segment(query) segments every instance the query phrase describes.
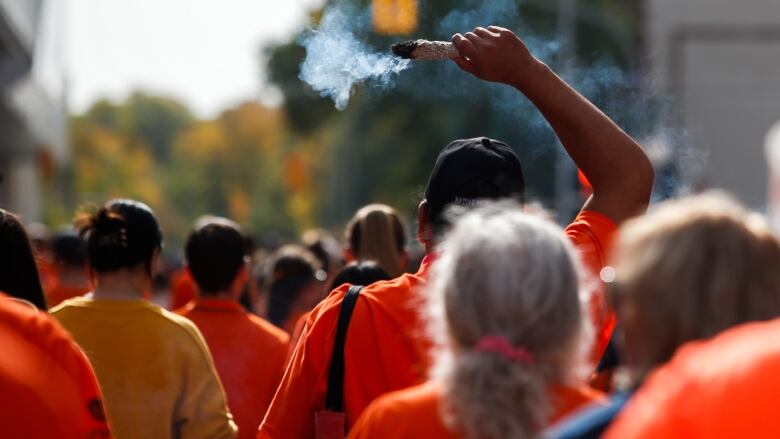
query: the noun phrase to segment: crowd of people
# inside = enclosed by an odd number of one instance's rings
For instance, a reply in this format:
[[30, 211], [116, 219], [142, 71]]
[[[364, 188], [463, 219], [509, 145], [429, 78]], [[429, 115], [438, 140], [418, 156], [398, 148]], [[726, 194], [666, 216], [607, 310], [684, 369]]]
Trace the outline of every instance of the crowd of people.
[[481, 79], [510, 85], [531, 100], [550, 124], [589, 187], [581, 211], [562, 229], [540, 208], [526, 204], [523, 168], [512, 146], [487, 137], [455, 140], [442, 149], [433, 167], [417, 212], [416, 238], [425, 250], [421, 259], [410, 250], [406, 223], [392, 207], [375, 203], [359, 209], [346, 226], [342, 245], [325, 231], [310, 231], [298, 242], [267, 251], [256, 248], [237, 222], [207, 215], [194, 223], [183, 249], [184, 267], [161, 283], [159, 273], [164, 236], [153, 210], [138, 200], [116, 199], [76, 216], [72, 231], [47, 239], [12, 213], [0, 209], [0, 390], [0, 423], [4, 436], [24, 438], [460, 438], [483, 439], [524, 438], [777, 437], [775, 367], [780, 364], [780, 342], [775, 342], [780, 308], [780, 241], [761, 214], [748, 210], [725, 193], [711, 192], [660, 203], [647, 211], [654, 179], [653, 168], [639, 144], [535, 57], [510, 30], [491, 26], [453, 37], [459, 67]]

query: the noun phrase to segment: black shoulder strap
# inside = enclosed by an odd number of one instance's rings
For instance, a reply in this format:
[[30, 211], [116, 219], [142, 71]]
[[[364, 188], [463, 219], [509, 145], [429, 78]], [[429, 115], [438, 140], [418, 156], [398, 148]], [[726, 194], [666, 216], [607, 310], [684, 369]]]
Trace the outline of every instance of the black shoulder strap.
[[344, 351], [347, 332], [355, 305], [363, 286], [351, 286], [343, 298], [339, 315], [337, 329], [328, 374], [328, 381], [326, 397], [326, 410], [330, 411], [339, 412], [343, 412], [343, 397], [344, 375], [345, 364], [344, 357]]

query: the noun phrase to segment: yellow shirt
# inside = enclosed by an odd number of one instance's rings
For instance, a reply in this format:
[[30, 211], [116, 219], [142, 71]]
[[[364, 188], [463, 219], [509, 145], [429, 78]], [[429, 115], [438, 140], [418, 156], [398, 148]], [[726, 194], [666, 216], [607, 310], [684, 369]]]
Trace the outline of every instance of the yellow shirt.
[[144, 300], [96, 300], [81, 297], [65, 301], [50, 311], [72, 335], [90, 359], [104, 395], [105, 406], [112, 431], [117, 439], [161, 438], [234, 438], [237, 430], [227, 407], [223, 389], [215, 371], [211, 356], [200, 333], [193, 323]]

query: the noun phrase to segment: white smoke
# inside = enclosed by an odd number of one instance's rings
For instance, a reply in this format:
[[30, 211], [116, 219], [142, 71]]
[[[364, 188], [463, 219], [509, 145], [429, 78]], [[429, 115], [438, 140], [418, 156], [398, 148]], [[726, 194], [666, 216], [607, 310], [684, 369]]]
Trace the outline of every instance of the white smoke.
[[354, 16], [350, 16], [339, 8], [334, 7], [326, 9], [319, 27], [301, 39], [301, 44], [306, 48], [306, 57], [301, 66], [299, 77], [322, 96], [331, 98], [338, 110], [345, 110], [355, 85], [368, 80], [376, 81], [380, 86], [389, 86], [392, 76], [409, 67], [409, 61], [387, 54], [378, 53], [369, 49], [355, 37], [353, 30]]
[[464, 2], [464, 8], [451, 11], [440, 22], [438, 28], [438, 32], [442, 35], [448, 38], [455, 33], [463, 33], [468, 32], [477, 27], [481, 26], [486, 27], [490, 25], [496, 25], [505, 27], [509, 27], [509, 22], [515, 20], [519, 17], [518, 4], [518, 0], [492, 0], [488, 1], [476, 0]]

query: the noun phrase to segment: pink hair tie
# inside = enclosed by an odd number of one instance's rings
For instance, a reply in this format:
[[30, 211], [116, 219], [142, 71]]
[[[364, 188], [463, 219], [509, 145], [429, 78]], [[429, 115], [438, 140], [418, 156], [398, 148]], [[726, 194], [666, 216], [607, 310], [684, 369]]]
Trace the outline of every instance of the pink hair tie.
[[498, 354], [507, 359], [520, 363], [529, 365], [535, 362], [534, 356], [529, 350], [524, 347], [518, 347], [511, 345], [505, 337], [499, 336], [485, 336], [479, 339], [474, 349], [477, 352], [485, 352]]

